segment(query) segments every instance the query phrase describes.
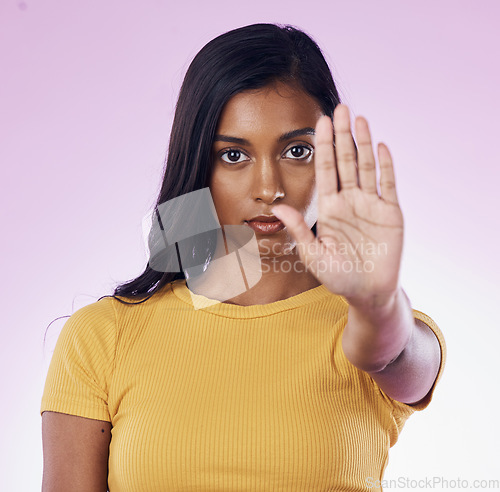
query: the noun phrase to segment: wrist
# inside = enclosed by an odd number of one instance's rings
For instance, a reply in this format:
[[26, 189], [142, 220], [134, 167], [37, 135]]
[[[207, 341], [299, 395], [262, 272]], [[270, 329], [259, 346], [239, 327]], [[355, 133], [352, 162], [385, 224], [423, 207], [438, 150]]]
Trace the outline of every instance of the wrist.
[[408, 298], [401, 287], [382, 303], [370, 301], [349, 306], [347, 323], [344, 329], [343, 338], [343, 347], [347, 357], [357, 368], [370, 372], [375, 372], [382, 369], [402, 353], [411, 338], [414, 325], [413, 312]]
[[402, 288], [399, 286], [394, 290], [386, 293], [367, 296], [365, 297], [346, 297], [350, 310], [356, 310], [359, 314], [373, 319], [384, 318], [391, 315], [399, 301], [400, 303], [403, 297], [407, 298], [402, 300], [408, 301], [408, 299]]

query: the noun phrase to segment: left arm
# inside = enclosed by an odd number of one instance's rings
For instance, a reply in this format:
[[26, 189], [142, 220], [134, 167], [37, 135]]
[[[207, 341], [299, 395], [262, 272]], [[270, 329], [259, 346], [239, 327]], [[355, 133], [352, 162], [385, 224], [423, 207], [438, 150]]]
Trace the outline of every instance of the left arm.
[[410, 303], [404, 292], [400, 287], [389, 301], [378, 307], [357, 306], [349, 305], [348, 321], [343, 333], [342, 344], [347, 359], [356, 367], [368, 373], [389, 397], [408, 404], [415, 404], [426, 396], [434, 384], [440, 365], [441, 354], [438, 340], [430, 328], [424, 323], [414, 318]]

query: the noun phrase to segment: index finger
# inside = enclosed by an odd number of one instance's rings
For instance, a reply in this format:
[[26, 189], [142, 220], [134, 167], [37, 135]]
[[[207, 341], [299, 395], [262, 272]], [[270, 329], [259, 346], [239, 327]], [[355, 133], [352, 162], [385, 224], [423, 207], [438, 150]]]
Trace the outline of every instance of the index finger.
[[337, 177], [337, 173], [333, 143], [333, 125], [329, 116], [323, 115], [318, 120], [316, 126], [315, 152], [314, 157], [317, 190], [319, 196], [336, 194], [338, 192]]

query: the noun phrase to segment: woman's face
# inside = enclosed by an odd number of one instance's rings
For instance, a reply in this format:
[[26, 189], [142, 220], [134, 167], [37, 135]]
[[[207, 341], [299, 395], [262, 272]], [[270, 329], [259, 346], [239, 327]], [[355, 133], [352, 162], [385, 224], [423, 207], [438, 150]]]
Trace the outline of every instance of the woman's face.
[[[220, 117], [212, 150], [212, 165], [209, 186], [220, 224], [225, 225], [242, 225], [259, 215], [272, 215], [271, 209], [275, 205], [282, 203], [293, 207], [302, 213], [310, 229], [317, 220], [317, 201], [314, 164], [314, 130], [317, 121], [323, 113], [315, 100], [304, 92], [282, 83], [276, 83], [259, 90], [242, 92], [230, 99], [224, 107]], [[264, 256], [280, 256], [293, 248], [295, 243], [286, 228], [271, 235], [255, 232], [259, 247]]]

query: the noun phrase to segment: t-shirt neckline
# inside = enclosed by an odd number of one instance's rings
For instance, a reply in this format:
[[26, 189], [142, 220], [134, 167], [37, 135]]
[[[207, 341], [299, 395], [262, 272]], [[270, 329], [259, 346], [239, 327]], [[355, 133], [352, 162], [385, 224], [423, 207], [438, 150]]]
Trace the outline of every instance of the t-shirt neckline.
[[185, 303], [190, 305], [195, 310], [206, 312], [225, 317], [238, 318], [250, 318], [266, 316], [287, 310], [297, 308], [322, 299], [327, 296], [335, 296], [323, 284], [288, 298], [265, 304], [261, 304], [245, 306], [221, 302], [190, 291], [188, 287], [186, 279], [177, 279], [170, 283], [173, 294]]

